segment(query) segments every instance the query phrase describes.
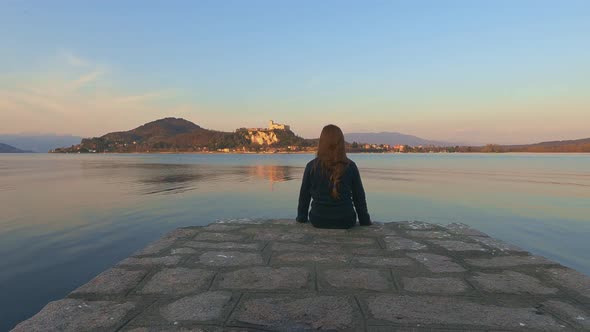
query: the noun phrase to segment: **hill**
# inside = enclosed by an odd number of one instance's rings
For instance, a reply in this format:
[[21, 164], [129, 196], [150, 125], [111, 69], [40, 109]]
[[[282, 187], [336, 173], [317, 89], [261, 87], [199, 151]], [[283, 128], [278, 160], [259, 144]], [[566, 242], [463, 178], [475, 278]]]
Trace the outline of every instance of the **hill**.
[[425, 139], [416, 136], [408, 135], [396, 132], [382, 132], [378, 133], [345, 133], [344, 135], [347, 142], [352, 142], [372, 144], [406, 145], [413, 146], [452, 146], [456, 144]]
[[0, 153], [24, 153], [28, 152], [6, 144], [0, 143]]
[[550, 141], [530, 144], [516, 145], [508, 145], [488, 144], [484, 146], [462, 146], [455, 149], [456, 152], [481, 152], [486, 153], [490, 152], [495, 153], [516, 152], [531, 153], [590, 153], [590, 138], [585, 138], [585, 139], [554, 141]]
[[234, 132], [225, 132], [205, 129], [187, 120], [179, 118], [164, 118], [143, 125], [131, 130], [127, 131], [109, 133], [100, 137], [82, 139], [81, 143], [67, 148], [57, 149], [53, 152], [115, 152], [119, 153], [132, 152], [179, 152], [212, 151], [223, 149], [238, 149], [250, 151], [257, 151], [264, 147], [280, 148], [294, 145], [303, 146], [309, 145], [308, 141], [296, 135], [291, 130], [268, 129], [264, 130], [244, 129], [239, 129]]
[[22, 150], [37, 152], [42, 152], [44, 153], [56, 148], [65, 146], [69, 146], [80, 143], [82, 138], [80, 137], [69, 135], [41, 134], [0, 134], [0, 142], [16, 147]]
[[590, 138], [585, 138], [585, 139], [553, 141], [542, 142], [533, 144], [523, 145], [507, 145], [501, 146], [504, 152], [590, 152]]

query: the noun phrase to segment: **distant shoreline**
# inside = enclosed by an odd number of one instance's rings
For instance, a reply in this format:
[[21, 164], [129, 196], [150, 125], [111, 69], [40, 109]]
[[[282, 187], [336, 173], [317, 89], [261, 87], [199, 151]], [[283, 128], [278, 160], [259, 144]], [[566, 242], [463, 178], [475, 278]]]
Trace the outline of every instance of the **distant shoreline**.
[[[195, 151], [183, 152], [180, 151], [176, 152], [84, 152], [80, 153], [62, 152], [54, 152], [40, 153], [36, 152], [16, 153], [11, 154], [67, 154], [100, 155], [108, 154], [113, 155], [153, 154], [155, 155], [160, 154], [164, 155], [169, 154], [182, 154], [217, 155], [275, 155], [279, 154], [283, 155], [290, 154], [299, 154], [303, 155], [308, 154], [315, 154], [317, 151], [303, 151], [299, 152], [295, 151], [287, 152], [221, 152], [213, 151], [209, 152]], [[531, 151], [511, 152], [487, 152], [476, 151], [472, 152], [406, 152], [408, 153], [400, 152], [347, 152], [347, 154], [364, 154], [387, 155], [396, 155], [419, 154], [429, 155], [436, 154], [452, 155], [455, 154], [494, 154], [498, 155], [513, 154], [550, 154], [554, 155], [559, 154], [565, 154], [569, 155], [578, 154], [586, 154], [590, 155], [590, 152], [535, 152]]]
[[[296, 135], [287, 124], [278, 124], [270, 120], [268, 128], [239, 128], [232, 132], [225, 132], [205, 129], [185, 119], [168, 117], [150, 122], [131, 130], [119, 132], [112, 132], [100, 137], [84, 138], [79, 144], [61, 148], [55, 148], [50, 152], [57, 153], [158, 153], [164, 154], [175, 153], [188, 153], [273, 154], [277, 153], [286, 154], [313, 153], [319, 143], [319, 139], [306, 139]], [[465, 145], [450, 145], [446, 143], [426, 144], [396, 144], [384, 143], [353, 142], [345, 143], [349, 153], [508, 153], [512, 152], [543, 153], [590, 153], [590, 137], [576, 140], [550, 141], [531, 144], [513, 145], [488, 144], [475, 146]]]

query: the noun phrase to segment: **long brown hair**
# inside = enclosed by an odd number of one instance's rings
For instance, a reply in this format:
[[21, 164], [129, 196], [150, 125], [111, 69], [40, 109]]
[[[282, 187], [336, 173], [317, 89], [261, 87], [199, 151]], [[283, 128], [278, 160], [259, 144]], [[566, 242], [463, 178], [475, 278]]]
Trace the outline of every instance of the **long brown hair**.
[[328, 175], [332, 186], [331, 196], [338, 200], [340, 196], [338, 191], [341, 178], [344, 172], [346, 167], [350, 162], [346, 155], [345, 148], [345, 143], [344, 136], [340, 128], [335, 125], [329, 124], [323, 128], [320, 136], [317, 153], [318, 161], [315, 168], [319, 165], [324, 174]]

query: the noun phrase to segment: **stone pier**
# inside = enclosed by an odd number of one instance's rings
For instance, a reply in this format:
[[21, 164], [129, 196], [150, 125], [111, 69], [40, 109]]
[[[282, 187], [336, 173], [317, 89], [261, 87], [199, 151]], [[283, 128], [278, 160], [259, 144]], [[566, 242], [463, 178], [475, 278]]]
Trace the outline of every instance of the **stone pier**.
[[32, 318], [19, 324], [13, 331], [291, 331], [318, 330], [347, 331], [571, 331], [590, 330], [590, 278], [543, 257], [533, 255], [513, 245], [502, 242], [461, 224], [437, 225], [418, 222], [387, 223], [347, 230], [325, 230], [287, 220], [270, 220], [262, 222], [215, 224], [177, 229], [99, 275], [61, 300], [50, 303]]

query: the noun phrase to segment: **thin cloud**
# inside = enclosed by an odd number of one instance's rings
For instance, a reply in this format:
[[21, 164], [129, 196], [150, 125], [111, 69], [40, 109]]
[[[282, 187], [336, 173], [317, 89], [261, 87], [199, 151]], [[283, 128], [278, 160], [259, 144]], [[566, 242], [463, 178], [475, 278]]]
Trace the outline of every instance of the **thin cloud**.
[[85, 71], [88, 71], [76, 79], [68, 83], [64, 87], [66, 91], [74, 91], [100, 79], [107, 71], [108, 66], [83, 58], [71, 51], [67, 50], [62, 50], [57, 53], [70, 68], [64, 68], [64, 72], [74, 72], [81, 69], [75, 69], [70, 67], [86, 67]]
[[69, 65], [73, 66], [78, 67], [88, 66], [90, 63], [89, 61], [69, 51], [62, 50], [60, 53], [61, 53], [61, 55]]
[[[85, 135], [94, 135], [130, 127], [138, 123], [150, 121], [165, 114], [171, 116], [190, 113], [190, 105], [182, 107], [174, 97], [178, 94], [178, 90], [169, 88], [131, 93], [124, 88], [118, 88], [110, 65], [80, 58], [71, 52], [58, 52], [58, 61], [50, 72], [41, 71], [21, 73], [17, 77], [0, 76], [0, 114], [7, 114], [0, 123], [0, 132], [17, 131], [46, 131], [73, 132]], [[121, 110], [125, 110], [125, 116], [121, 116]]]
[[98, 80], [104, 73], [104, 71], [100, 69], [98, 69], [83, 75], [77, 79], [72, 82], [71, 83], [70, 87], [73, 91], [74, 90], [81, 88], [86, 85]]
[[[63, 114], [66, 109], [63, 102], [53, 97], [46, 94], [41, 94], [37, 92], [23, 90], [25, 91], [0, 91], [0, 98], [9, 101], [13, 106], [17, 106], [18, 112], [27, 111], [34, 113], [43, 114], [43, 113], [53, 115]], [[0, 104], [0, 108], [3, 108], [5, 105]]]

